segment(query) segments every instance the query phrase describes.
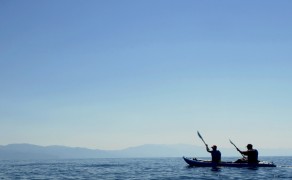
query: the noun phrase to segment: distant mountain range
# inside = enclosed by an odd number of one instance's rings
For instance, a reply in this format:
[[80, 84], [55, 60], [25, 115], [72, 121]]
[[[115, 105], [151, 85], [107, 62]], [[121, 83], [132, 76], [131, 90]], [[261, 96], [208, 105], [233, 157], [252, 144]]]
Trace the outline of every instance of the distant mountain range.
[[[166, 145], [150, 144], [133, 147], [128, 148], [120, 150], [106, 150], [92, 149], [76, 147], [77, 148], [62, 146], [41, 146], [29, 144], [8, 144], [10, 145], [0, 146], [0, 160], [16, 160], [39, 159], [73, 159], [96, 158], [119, 158], [150, 157], [180, 157], [184, 156], [199, 157], [210, 157], [209, 153], [206, 152], [205, 147], [184, 144]], [[258, 149], [261, 156], [292, 156], [292, 149]], [[236, 156], [240, 157], [239, 153], [233, 148], [219, 148], [223, 156]]]

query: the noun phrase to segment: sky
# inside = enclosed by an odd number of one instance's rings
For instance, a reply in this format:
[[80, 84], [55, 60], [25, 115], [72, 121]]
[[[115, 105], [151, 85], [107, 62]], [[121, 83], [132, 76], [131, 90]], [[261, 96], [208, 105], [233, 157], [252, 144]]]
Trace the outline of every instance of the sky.
[[146, 144], [191, 144], [203, 146], [202, 142], [197, 135], [198, 130], [208, 144], [220, 147], [233, 147], [229, 142], [230, 138], [238, 147], [245, 148], [247, 142], [262, 148], [291, 148], [292, 126], [292, 13], [291, 9], [292, 1], [260, 0], [223, 0], [219, 1], [177, 0], [86, 0], [49, 0], [45, 1], [31, 0], [0, 0], [0, 145], [15, 143], [28, 143], [45, 146], [58, 145], [110, 150], [119, 149]]

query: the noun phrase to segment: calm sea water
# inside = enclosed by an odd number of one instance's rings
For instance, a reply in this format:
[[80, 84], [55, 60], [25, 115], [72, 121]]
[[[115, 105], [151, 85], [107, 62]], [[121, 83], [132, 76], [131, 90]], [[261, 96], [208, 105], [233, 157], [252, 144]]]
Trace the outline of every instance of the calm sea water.
[[[265, 157], [260, 160], [272, 161], [279, 166], [275, 168], [260, 168], [254, 169], [244, 168], [224, 167], [216, 169], [195, 167], [190, 167], [184, 162], [182, 158], [138, 158], [102, 159], [91, 159], [69, 160], [50, 160], [28, 161], [0, 161], [0, 179], [138, 179], [209, 179], [287, 179], [292, 179], [292, 157]], [[237, 158], [226, 158], [222, 160], [233, 160]]]

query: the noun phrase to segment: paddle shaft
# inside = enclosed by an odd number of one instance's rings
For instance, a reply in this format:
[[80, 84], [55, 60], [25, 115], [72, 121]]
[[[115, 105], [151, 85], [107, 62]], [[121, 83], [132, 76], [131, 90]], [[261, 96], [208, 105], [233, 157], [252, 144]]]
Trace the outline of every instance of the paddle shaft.
[[246, 157], [242, 154], [241, 153], [239, 150], [239, 149], [230, 139], [230, 142], [240, 153], [243, 157], [244, 158]]

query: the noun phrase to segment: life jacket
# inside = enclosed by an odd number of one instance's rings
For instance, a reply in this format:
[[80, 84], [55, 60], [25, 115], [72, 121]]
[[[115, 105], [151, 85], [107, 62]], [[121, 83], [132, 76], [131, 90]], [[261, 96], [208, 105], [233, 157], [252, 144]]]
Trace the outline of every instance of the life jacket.
[[212, 158], [212, 162], [217, 163], [219, 163], [221, 160], [221, 152], [217, 150], [214, 151], [214, 149], [211, 153]]
[[258, 151], [255, 149], [250, 149], [252, 150], [248, 150], [247, 153], [248, 159], [248, 163], [253, 163], [251, 164], [258, 163]]

